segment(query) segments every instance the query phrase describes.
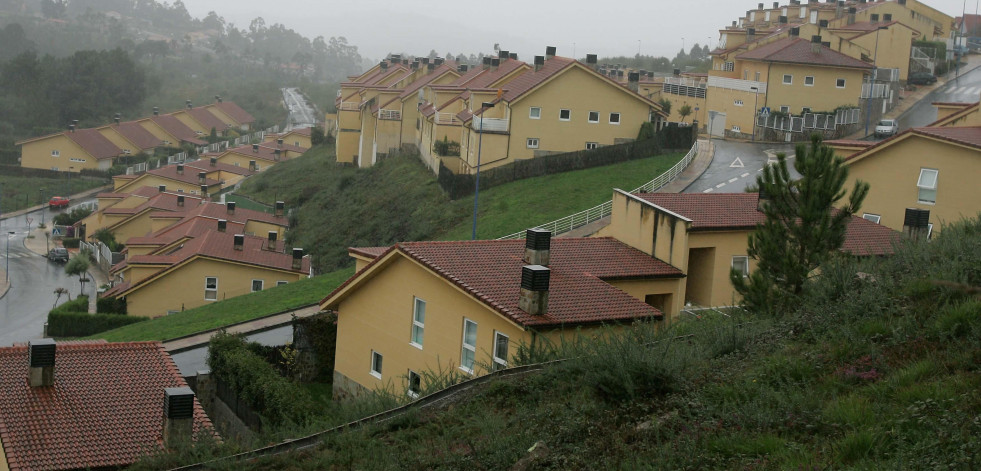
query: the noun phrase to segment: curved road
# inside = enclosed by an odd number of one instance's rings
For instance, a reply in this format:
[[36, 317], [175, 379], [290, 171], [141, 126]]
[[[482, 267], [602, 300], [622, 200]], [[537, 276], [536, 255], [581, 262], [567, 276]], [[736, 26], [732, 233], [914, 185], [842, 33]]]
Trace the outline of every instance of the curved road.
[[[745, 191], [746, 187], [755, 182], [756, 176], [762, 169], [770, 158], [774, 158], [778, 152], [783, 152], [790, 156], [794, 153], [794, 144], [782, 144], [766, 143], [760, 144], [748, 142], [726, 141], [719, 139], [713, 139], [715, 150], [713, 161], [702, 175], [684, 190], [684, 193], [736, 193]], [[795, 174], [792, 167], [791, 172]]]

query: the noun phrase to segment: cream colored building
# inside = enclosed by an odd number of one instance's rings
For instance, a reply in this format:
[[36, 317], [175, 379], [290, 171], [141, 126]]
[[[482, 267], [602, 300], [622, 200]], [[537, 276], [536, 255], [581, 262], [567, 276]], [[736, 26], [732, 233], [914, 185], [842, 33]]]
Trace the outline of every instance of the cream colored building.
[[16, 142], [15, 145], [21, 146], [21, 166], [27, 168], [48, 169], [52, 170], [77, 173], [84, 169], [95, 170], [107, 170], [113, 165], [116, 158], [123, 155], [123, 151], [98, 131], [93, 129], [75, 129], [73, 125], [70, 130], [59, 133]]

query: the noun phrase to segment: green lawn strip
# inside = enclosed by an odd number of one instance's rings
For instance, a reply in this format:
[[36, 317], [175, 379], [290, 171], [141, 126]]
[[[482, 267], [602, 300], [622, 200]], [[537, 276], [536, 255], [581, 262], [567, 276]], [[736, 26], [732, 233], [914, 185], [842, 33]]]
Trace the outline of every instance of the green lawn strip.
[[[12, 176], [0, 176], [0, 191], [2, 191], [2, 199], [0, 208], [3, 214], [37, 205], [48, 201], [51, 196], [68, 196], [69, 190], [67, 178], [55, 178]], [[106, 180], [73, 176], [70, 183], [71, 192], [74, 194], [105, 185]], [[40, 190], [45, 189], [43, 201]]]
[[90, 337], [115, 341], [166, 340], [249, 320], [307, 305], [315, 304], [353, 274], [353, 268], [347, 268], [333, 272], [255, 293], [241, 296], [192, 309], [179, 313], [104, 332]]
[[[614, 187], [629, 191], [653, 179], [676, 164], [683, 157], [684, 153], [673, 153], [628, 162], [522, 180], [480, 191], [477, 238], [488, 239], [504, 236], [538, 224], [543, 224], [588, 209], [611, 199]], [[472, 219], [468, 218], [447, 231], [440, 238], [446, 240], [460, 240], [471, 239]], [[459, 200], [453, 203], [473, 208], [473, 197]]]

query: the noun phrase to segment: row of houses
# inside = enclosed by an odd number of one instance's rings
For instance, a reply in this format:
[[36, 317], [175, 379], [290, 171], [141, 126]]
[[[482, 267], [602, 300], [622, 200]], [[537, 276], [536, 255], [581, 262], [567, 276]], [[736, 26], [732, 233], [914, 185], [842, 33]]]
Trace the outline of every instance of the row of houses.
[[155, 107], [152, 115], [125, 122], [117, 115], [113, 123], [94, 128], [79, 128], [77, 119], [65, 131], [16, 142], [21, 148], [21, 166], [26, 168], [47, 169], [58, 171], [80, 172], [84, 170], [109, 170], [120, 157], [154, 153], [157, 148], [180, 148], [184, 143], [197, 147], [205, 146], [212, 130], [219, 136], [225, 136], [229, 131], [248, 132], [256, 120], [253, 116], [234, 103], [216, 97], [215, 103], [197, 107], [188, 102], [185, 109], [163, 114]]
[[597, 72], [596, 55], [589, 55], [585, 64], [571, 58], [557, 56], [555, 47], [547, 47], [545, 56], [536, 56], [532, 65], [519, 60], [516, 55], [502, 49], [495, 57], [486, 57], [481, 65], [473, 68], [440, 59], [417, 58], [413, 60], [394, 55], [360, 75], [342, 83], [336, 100], [337, 116], [327, 120], [336, 123], [336, 157], [339, 162], [367, 168], [389, 153], [406, 148], [417, 149], [424, 162], [436, 173], [442, 166], [454, 173], [466, 174], [548, 154], [590, 149], [635, 140], [644, 122], [653, 122], [658, 129], [664, 124], [665, 113], [656, 102], [638, 93], [639, 76], [632, 75], [630, 84], [622, 84]]

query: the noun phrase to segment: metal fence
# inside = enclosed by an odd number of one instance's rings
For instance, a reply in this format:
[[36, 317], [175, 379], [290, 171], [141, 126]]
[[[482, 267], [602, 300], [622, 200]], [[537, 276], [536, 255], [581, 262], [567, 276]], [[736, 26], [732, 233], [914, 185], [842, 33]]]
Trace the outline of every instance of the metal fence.
[[[546, 223], [535, 227], [551, 231], [553, 235], [564, 233], [611, 215], [612, 211], [612, 199], [594, 207], [551, 222]], [[691, 162], [697, 154], [699, 145], [697, 140], [688, 153], [673, 167], [649, 182], [635, 189], [630, 193], [648, 193], [653, 192], [667, 184], [683, 171]], [[525, 237], [525, 230], [499, 238], [500, 239], [520, 239]]]
[[856, 108], [839, 110], [834, 114], [823, 114], [805, 113], [801, 116], [763, 115], [757, 115], [757, 126], [787, 132], [801, 132], [805, 129], [834, 130], [836, 127], [858, 123], [861, 116], [861, 109]]

